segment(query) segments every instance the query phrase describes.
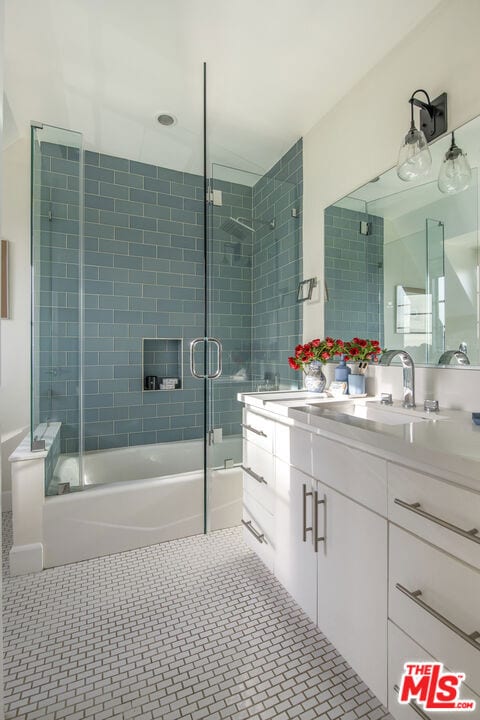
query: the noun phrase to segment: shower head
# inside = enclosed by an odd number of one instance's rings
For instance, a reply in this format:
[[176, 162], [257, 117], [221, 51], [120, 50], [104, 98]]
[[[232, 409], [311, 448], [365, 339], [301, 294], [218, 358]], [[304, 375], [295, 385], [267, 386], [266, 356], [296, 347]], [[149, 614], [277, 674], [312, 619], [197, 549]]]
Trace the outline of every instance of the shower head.
[[239, 239], [244, 239], [248, 233], [254, 233], [254, 228], [247, 224], [249, 222], [244, 218], [236, 218], [230, 217], [221, 225], [221, 229], [225, 232]]
[[240, 239], [244, 239], [247, 235], [248, 232], [253, 233], [255, 229], [254, 225], [256, 223], [260, 225], [268, 225], [271, 229], [275, 229], [275, 220], [266, 221], [255, 219], [250, 220], [240, 217], [236, 218], [230, 217], [221, 226], [222, 230]]

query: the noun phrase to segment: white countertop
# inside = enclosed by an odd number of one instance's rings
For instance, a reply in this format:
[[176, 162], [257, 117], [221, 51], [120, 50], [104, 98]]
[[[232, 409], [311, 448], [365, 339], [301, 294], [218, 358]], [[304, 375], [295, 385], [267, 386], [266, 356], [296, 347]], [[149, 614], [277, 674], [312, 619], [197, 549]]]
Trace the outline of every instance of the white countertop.
[[[322, 431], [336, 436], [340, 439], [369, 446], [372, 450], [410, 466], [420, 465], [437, 470], [439, 475], [480, 492], [480, 426], [474, 425], [470, 412], [441, 409], [438, 415], [432, 413], [430, 420], [393, 425], [374, 421], [342, 413], [342, 404], [351, 400], [350, 395], [334, 399], [303, 391], [293, 392], [286, 393], [265, 393], [239, 394], [238, 399], [249, 406], [289, 418], [295, 422], [308, 427], [314, 432]], [[398, 400], [391, 409], [380, 405], [377, 398], [354, 400], [358, 403], [373, 403], [383, 412], [404, 412]], [[407, 411], [413, 416], [426, 416], [422, 407]]]

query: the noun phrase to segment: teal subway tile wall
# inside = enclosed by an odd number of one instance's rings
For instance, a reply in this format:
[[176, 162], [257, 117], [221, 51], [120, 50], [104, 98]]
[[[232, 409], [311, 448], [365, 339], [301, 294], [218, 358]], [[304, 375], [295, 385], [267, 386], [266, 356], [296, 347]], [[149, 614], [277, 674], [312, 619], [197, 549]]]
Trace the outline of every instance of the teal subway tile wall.
[[[78, 452], [80, 435], [79, 322], [80, 260], [84, 277], [83, 414], [84, 446], [87, 451], [142, 444], [200, 438], [204, 435], [203, 384], [189, 374], [189, 347], [191, 340], [204, 334], [203, 304], [204, 300], [203, 177], [88, 151], [84, 152], [84, 253], [80, 258], [79, 235], [79, 155], [71, 148], [43, 143], [41, 246], [45, 262], [42, 268], [42, 340], [45, 351], [41, 363], [40, 421], [62, 421], [62, 452]], [[301, 218], [291, 218], [291, 206], [301, 210], [302, 186], [301, 140], [254, 186], [217, 181], [215, 187], [222, 190], [222, 205], [211, 214], [212, 246], [209, 262], [209, 301], [210, 333], [220, 336], [224, 347], [224, 368], [213, 421], [227, 435], [240, 433], [241, 414], [235, 393], [251, 389], [269, 373], [291, 380], [286, 358], [301, 336], [300, 306], [296, 302], [296, 288], [301, 275]], [[144, 390], [145, 375], [173, 372], [172, 348], [166, 342], [163, 360], [155, 352], [159, 370], [154, 374], [150, 354], [144, 368], [143, 339], [182, 340], [181, 387], [175, 390]], [[275, 217], [276, 229], [254, 222], [255, 231], [239, 240], [220, 228], [227, 219], [240, 216], [250, 221]]]
[[[329, 335], [347, 340], [355, 336], [376, 339], [383, 343], [383, 257], [384, 229], [383, 218], [363, 212], [332, 206], [325, 210], [324, 240], [325, 244], [325, 281], [328, 291], [328, 299], [325, 304], [325, 333]], [[369, 222], [369, 235], [363, 235], [360, 231], [360, 222]]]
[[[253, 188], [253, 216], [259, 222], [256, 230], [253, 256], [252, 317], [252, 377], [259, 382], [279, 380], [283, 384], [296, 386], [302, 379], [299, 374], [289, 368], [288, 356], [293, 354], [295, 346], [302, 340], [302, 305], [297, 302], [297, 288], [302, 276], [302, 213], [303, 191], [303, 143], [301, 138], [261, 179]], [[274, 228], [270, 228], [270, 220], [275, 222]], [[292, 210], [296, 210], [296, 218], [292, 214]]]

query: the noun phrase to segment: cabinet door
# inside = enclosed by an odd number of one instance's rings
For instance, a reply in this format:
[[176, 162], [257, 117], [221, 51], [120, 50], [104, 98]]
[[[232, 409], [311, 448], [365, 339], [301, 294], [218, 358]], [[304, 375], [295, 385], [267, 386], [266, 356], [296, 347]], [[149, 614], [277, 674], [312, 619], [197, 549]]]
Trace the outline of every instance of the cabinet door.
[[312, 540], [312, 514], [313, 504], [312, 479], [277, 458], [275, 462], [276, 483], [275, 520], [275, 544], [276, 548], [275, 565], [275, 574], [277, 578], [311, 619], [316, 623], [317, 563]]
[[318, 625], [332, 643], [383, 703], [387, 701], [387, 520], [317, 481], [318, 505], [318, 537], [325, 538], [318, 543]]

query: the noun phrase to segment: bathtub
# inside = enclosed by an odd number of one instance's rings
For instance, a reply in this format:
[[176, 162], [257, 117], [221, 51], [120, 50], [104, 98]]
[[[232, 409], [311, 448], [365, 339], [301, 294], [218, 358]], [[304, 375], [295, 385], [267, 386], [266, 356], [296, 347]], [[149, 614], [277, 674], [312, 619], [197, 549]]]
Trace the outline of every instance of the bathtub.
[[[43, 567], [51, 567], [142, 547], [204, 532], [204, 502], [203, 441], [195, 440], [84, 453], [83, 464], [84, 488], [67, 494], [46, 497], [43, 506]], [[225, 467], [225, 460], [240, 461], [241, 437], [228, 437], [212, 447], [213, 467], [207, 474], [208, 531], [240, 524], [241, 514], [242, 474], [239, 466]], [[78, 458], [66, 455], [60, 455], [54, 474], [54, 482], [70, 482], [73, 490], [79, 485]]]

